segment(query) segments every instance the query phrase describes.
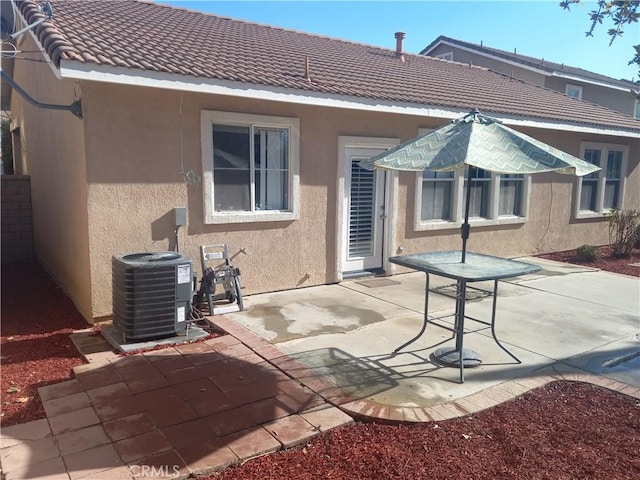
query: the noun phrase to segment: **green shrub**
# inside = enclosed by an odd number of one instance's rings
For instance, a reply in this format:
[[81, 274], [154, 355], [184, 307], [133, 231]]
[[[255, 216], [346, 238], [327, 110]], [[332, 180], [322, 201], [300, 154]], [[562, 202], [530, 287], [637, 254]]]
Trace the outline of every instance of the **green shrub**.
[[595, 246], [589, 245], [583, 245], [578, 247], [576, 251], [576, 256], [579, 261], [589, 263], [595, 262], [599, 260], [601, 253], [599, 248]]
[[11, 141], [11, 133], [10, 129], [11, 123], [11, 119], [7, 117], [8, 118], [2, 118], [1, 123], [1, 160], [4, 173], [9, 175], [14, 173], [12, 144]]
[[637, 241], [637, 237], [639, 233], [640, 209], [618, 210], [613, 209], [607, 213], [606, 217], [609, 223], [609, 237], [612, 249], [613, 256], [618, 257], [626, 257], [630, 256]]

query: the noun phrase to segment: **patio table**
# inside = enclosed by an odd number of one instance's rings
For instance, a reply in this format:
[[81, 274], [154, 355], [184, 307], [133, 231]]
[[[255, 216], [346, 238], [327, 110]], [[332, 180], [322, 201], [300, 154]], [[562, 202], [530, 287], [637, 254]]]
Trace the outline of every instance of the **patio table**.
[[[426, 329], [427, 324], [431, 323], [453, 332], [456, 346], [440, 348], [433, 353], [436, 361], [447, 366], [459, 367], [460, 383], [464, 383], [464, 367], [478, 366], [481, 362], [481, 357], [474, 351], [463, 348], [464, 324], [466, 318], [491, 327], [491, 333], [496, 343], [518, 363], [522, 362], [499, 342], [495, 332], [496, 303], [498, 291], [498, 280], [538, 272], [542, 267], [524, 262], [487, 255], [467, 252], [465, 264], [461, 262], [462, 251], [443, 251], [401, 255], [388, 258], [390, 262], [426, 273], [426, 286], [424, 315], [422, 328], [416, 336], [396, 349], [396, 353], [422, 336]], [[456, 280], [456, 296], [455, 313], [432, 318], [428, 316], [430, 274]], [[493, 290], [486, 292], [493, 297], [492, 313], [490, 322], [465, 315], [465, 309], [467, 298], [467, 283], [493, 280]], [[450, 316], [455, 317], [454, 326], [444, 325], [437, 321]]]

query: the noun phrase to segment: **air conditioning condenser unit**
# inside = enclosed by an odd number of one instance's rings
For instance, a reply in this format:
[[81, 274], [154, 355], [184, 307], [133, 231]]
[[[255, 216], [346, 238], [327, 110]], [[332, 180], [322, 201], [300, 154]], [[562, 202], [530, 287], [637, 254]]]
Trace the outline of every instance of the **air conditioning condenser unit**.
[[158, 252], [156, 253], [134, 253], [112, 256], [112, 267], [113, 324], [122, 333], [124, 341], [152, 340], [173, 336], [185, 330], [191, 313], [191, 303], [193, 295], [194, 269], [192, 259], [177, 252]]

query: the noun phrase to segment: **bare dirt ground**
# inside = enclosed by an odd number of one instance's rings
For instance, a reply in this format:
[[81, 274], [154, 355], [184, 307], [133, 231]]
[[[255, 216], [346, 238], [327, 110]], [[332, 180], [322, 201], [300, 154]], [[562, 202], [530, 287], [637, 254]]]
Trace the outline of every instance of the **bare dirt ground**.
[[[630, 397], [588, 384], [557, 382], [531, 392], [515, 400], [472, 416], [449, 421], [408, 426], [398, 425], [358, 424], [321, 435], [305, 446], [260, 458], [207, 477], [213, 479], [401, 479], [588, 479], [628, 479], [640, 477], [640, 402]], [[68, 337], [71, 331], [89, 327], [69, 299], [36, 263], [2, 264], [1, 351], [1, 410], [0, 425], [7, 426], [46, 417], [37, 392], [38, 387], [73, 378], [72, 368], [85, 362]], [[640, 251], [631, 259], [604, 259], [588, 266], [639, 277], [638, 267], [629, 268], [628, 264], [640, 262]], [[570, 257], [574, 252], [563, 252], [542, 257], [574, 263]]]

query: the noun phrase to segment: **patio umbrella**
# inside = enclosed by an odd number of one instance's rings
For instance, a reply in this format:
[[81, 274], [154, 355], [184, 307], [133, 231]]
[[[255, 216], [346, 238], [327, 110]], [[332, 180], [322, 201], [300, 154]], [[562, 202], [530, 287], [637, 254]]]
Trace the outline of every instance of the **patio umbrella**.
[[471, 179], [476, 168], [492, 172], [506, 174], [529, 174], [555, 171], [559, 173], [583, 176], [601, 169], [596, 166], [506, 126], [499, 120], [483, 115], [477, 109], [446, 125], [361, 162], [360, 166], [368, 170], [377, 169], [415, 171], [453, 171], [464, 168], [469, 168], [465, 203], [464, 222], [461, 228], [462, 242], [462, 262], [465, 262], [467, 240], [469, 236], [470, 227], [468, 222], [471, 192]]

